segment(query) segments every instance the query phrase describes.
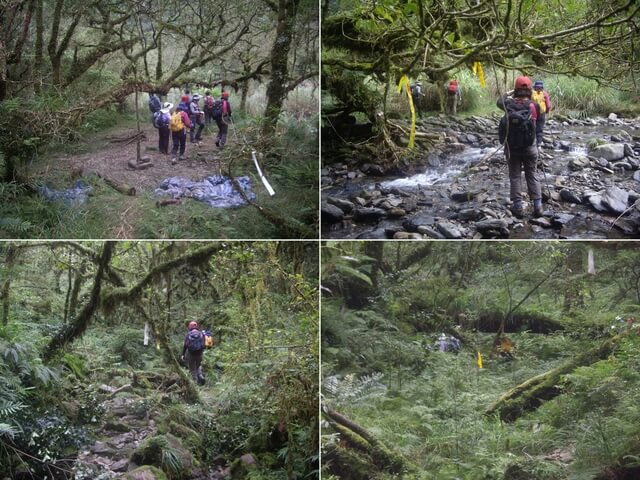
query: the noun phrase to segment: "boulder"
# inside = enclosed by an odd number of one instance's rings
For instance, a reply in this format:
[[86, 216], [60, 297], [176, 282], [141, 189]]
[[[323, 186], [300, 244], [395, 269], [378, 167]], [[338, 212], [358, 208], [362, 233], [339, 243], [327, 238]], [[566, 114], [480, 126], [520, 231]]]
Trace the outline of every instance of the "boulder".
[[354, 207], [353, 203], [347, 200], [336, 197], [329, 196], [327, 199], [327, 203], [336, 207], [340, 208], [343, 212], [348, 213], [352, 211]]
[[624, 155], [628, 157], [632, 157], [635, 156], [635, 153], [631, 147], [631, 146], [625, 143], [623, 149], [624, 147]]
[[343, 219], [344, 213], [340, 208], [327, 202], [322, 202], [321, 207], [321, 218], [323, 223], [329, 223], [331, 224], [340, 222]]
[[462, 221], [474, 221], [479, 219], [482, 217], [483, 213], [479, 210], [475, 208], [466, 208], [458, 211], [458, 219]]
[[383, 209], [370, 207], [357, 207], [354, 211], [353, 217], [355, 221], [366, 222], [374, 222], [385, 216], [385, 212]]
[[445, 221], [436, 223], [436, 227], [440, 233], [441, 233], [448, 239], [459, 239], [463, 237], [462, 233], [459, 228], [455, 225], [449, 222], [443, 222]]
[[633, 179], [636, 181], [640, 182], [640, 170], [636, 170], [638, 171], [634, 172]]
[[419, 232], [418, 228], [421, 226], [427, 226], [432, 225], [436, 222], [434, 216], [427, 213], [419, 213], [405, 219], [402, 225], [405, 230], [411, 232]]
[[144, 465], [134, 470], [129, 472], [124, 476], [125, 480], [167, 480], [167, 477], [163, 471], [153, 466]]
[[614, 122], [618, 120], [618, 116], [614, 113], [610, 113], [607, 118], [608, 118], [609, 121]]
[[620, 137], [623, 142], [632, 142], [633, 140], [632, 136], [626, 131], [624, 130], [620, 130], [617, 135]]
[[547, 218], [543, 217], [538, 217], [540, 218], [532, 218], [530, 221], [531, 224], [540, 226], [541, 227], [546, 228], [550, 228], [552, 227], [552, 223]]
[[569, 167], [570, 169], [575, 171], [580, 170], [590, 165], [589, 159], [587, 157], [582, 156], [575, 158], [571, 159], [569, 163]]
[[553, 225], [557, 227], [561, 227], [567, 224], [572, 221], [575, 217], [575, 215], [568, 214], [562, 213], [557, 213], [559, 214], [555, 214], [551, 220]]
[[138, 465], [149, 465], [162, 468], [166, 463], [164, 460], [167, 452], [171, 452], [176, 456], [177, 462], [178, 472], [171, 472], [173, 476], [180, 477], [188, 477], [194, 465], [194, 460], [192, 455], [182, 444], [178, 438], [170, 434], [158, 435], [145, 438], [131, 455], [130, 461]]
[[612, 186], [607, 188], [602, 196], [601, 200], [601, 204], [608, 209], [613, 212], [619, 214], [623, 213], [627, 209], [629, 196], [628, 192], [619, 188], [620, 187]]
[[466, 202], [472, 200], [477, 194], [477, 192], [465, 191], [453, 191], [450, 196], [450, 197], [453, 201], [460, 202]]
[[565, 201], [570, 203], [581, 204], [582, 200], [578, 195], [571, 191], [567, 189], [563, 189], [560, 191], [560, 195], [561, 199]]
[[423, 235], [425, 235], [433, 239], [445, 239], [446, 237], [434, 229], [430, 227], [426, 226], [420, 226], [417, 228], [417, 232]]
[[406, 215], [406, 211], [404, 209], [400, 208], [390, 208], [386, 213], [388, 217], [393, 218], [398, 218], [403, 217]]
[[482, 233], [483, 237], [508, 237], [509, 233], [508, 224], [506, 220], [502, 219], [488, 219], [486, 220], [480, 221], [474, 224], [475, 229], [481, 233]]
[[625, 148], [624, 144], [606, 144], [595, 147], [590, 153], [593, 156], [597, 158], [603, 158], [609, 161], [621, 160], [625, 155]]
[[389, 238], [389, 237], [385, 228], [376, 228], [376, 229], [360, 233], [356, 238], [359, 239], [366, 239], [385, 240]]

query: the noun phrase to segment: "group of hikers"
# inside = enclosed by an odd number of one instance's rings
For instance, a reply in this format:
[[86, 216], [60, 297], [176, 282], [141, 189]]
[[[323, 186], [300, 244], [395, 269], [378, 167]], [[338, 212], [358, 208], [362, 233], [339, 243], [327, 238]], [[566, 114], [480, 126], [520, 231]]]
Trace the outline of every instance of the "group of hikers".
[[[550, 97], [541, 80], [533, 82], [526, 76], [520, 76], [515, 81], [514, 89], [497, 100], [497, 107], [506, 112], [499, 124], [499, 139], [504, 148], [509, 170], [511, 212], [517, 218], [523, 218], [527, 211], [527, 205], [523, 197], [522, 173], [523, 169], [528, 192], [533, 205], [533, 217], [540, 217], [545, 214], [542, 204], [541, 185], [536, 175], [540, 150], [543, 139], [543, 131], [546, 121], [546, 116], [552, 109]], [[455, 116], [458, 104], [462, 101], [461, 89], [457, 79], [451, 79], [445, 87], [446, 102], [445, 111]], [[417, 81], [411, 85], [412, 100], [418, 116], [422, 118], [422, 101], [424, 97], [421, 81]]]
[[189, 90], [185, 90], [180, 102], [174, 110], [172, 104], [168, 102], [162, 103], [156, 92], [149, 92], [149, 108], [152, 114], [152, 124], [158, 129], [159, 139], [158, 145], [160, 153], [169, 155], [169, 137], [172, 138], [171, 164], [175, 164], [184, 158], [186, 148], [187, 130], [188, 129], [191, 143], [199, 145], [202, 139], [202, 133], [206, 125], [211, 125], [214, 121], [218, 128], [215, 145], [223, 150], [227, 138], [228, 126], [231, 121], [231, 107], [229, 101], [229, 95], [228, 91], [222, 91], [219, 99], [215, 99], [208, 90], [205, 94], [203, 108], [200, 107], [200, 101], [203, 97], [198, 93], [191, 95]]

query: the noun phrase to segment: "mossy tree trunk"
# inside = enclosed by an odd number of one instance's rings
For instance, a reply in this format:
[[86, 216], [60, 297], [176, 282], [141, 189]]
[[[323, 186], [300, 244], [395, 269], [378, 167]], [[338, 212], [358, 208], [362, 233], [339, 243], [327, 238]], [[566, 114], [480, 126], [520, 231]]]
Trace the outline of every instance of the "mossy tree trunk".
[[503, 421], [512, 422], [527, 412], [538, 408], [543, 402], [551, 399], [561, 394], [562, 390], [558, 386], [561, 376], [565, 375], [582, 366], [587, 366], [607, 357], [624, 337], [625, 333], [611, 338], [594, 348], [586, 351], [569, 360], [561, 365], [549, 371], [533, 377], [511, 389], [504, 394], [486, 411], [487, 416], [497, 414]]

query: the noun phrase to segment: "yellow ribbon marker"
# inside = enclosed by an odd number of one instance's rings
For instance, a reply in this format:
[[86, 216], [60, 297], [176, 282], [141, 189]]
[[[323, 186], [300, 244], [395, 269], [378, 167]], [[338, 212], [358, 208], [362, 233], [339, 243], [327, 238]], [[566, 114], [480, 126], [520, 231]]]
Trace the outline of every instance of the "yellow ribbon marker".
[[484, 75], [483, 68], [480, 62], [474, 62], [472, 66], [472, 70], [473, 74], [479, 78], [479, 81], [482, 88], [486, 88], [486, 84]]
[[481, 354], [478, 350], [477, 355], [477, 364], [479, 369], [483, 369], [483, 363]]
[[408, 147], [411, 150], [414, 146], [415, 141], [416, 123], [416, 118], [415, 109], [411, 92], [410, 83], [408, 77], [405, 75], [403, 75], [400, 80], [398, 86], [398, 94], [402, 94], [403, 86], [408, 98], [411, 115], [411, 129]]

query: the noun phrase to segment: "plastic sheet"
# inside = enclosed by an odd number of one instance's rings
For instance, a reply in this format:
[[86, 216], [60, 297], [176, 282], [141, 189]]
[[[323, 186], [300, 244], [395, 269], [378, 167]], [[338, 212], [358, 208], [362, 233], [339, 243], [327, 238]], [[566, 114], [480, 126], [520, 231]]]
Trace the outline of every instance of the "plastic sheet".
[[66, 190], [55, 190], [50, 188], [45, 185], [39, 188], [40, 194], [46, 199], [50, 201], [61, 201], [68, 206], [76, 205], [85, 203], [88, 199], [89, 193], [92, 187], [82, 183], [80, 180], [77, 180], [74, 187]]
[[[159, 187], [155, 190], [155, 194], [161, 196], [170, 196], [175, 199], [184, 197], [191, 198], [201, 201], [213, 207], [223, 208], [238, 207], [246, 204], [246, 203], [229, 177], [218, 175], [206, 177], [203, 181], [197, 182], [179, 177], [170, 177], [162, 181]], [[249, 199], [254, 201], [255, 195], [252, 190], [252, 186], [249, 177], [245, 176], [236, 178]]]

